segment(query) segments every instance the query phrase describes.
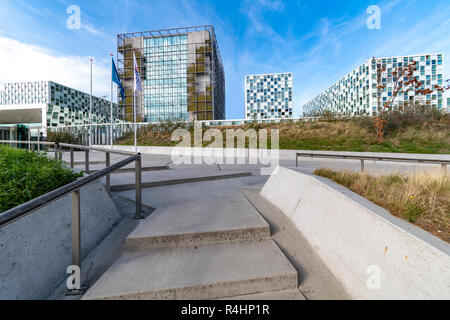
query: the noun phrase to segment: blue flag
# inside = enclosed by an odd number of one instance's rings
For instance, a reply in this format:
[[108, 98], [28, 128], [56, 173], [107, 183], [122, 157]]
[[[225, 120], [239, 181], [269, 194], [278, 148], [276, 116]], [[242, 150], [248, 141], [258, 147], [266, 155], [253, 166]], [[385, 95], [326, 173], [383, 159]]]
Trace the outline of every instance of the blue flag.
[[114, 62], [114, 60], [112, 57], [112, 81], [118, 85], [120, 89], [120, 94], [123, 102], [125, 99], [125, 92], [123, 87], [120, 81], [119, 75]]

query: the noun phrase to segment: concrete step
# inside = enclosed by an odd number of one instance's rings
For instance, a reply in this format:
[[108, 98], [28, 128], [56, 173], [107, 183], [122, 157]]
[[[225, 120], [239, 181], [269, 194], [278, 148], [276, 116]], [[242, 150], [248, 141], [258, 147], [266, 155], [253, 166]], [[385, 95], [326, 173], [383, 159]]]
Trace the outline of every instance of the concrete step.
[[[251, 172], [234, 172], [236, 173], [215, 174], [211, 175], [207, 175], [193, 176], [184, 178], [168, 179], [166, 177], [171, 175], [166, 173], [164, 180], [155, 180], [159, 177], [155, 176], [147, 176], [142, 173], [142, 188], [148, 188], [187, 183], [216, 180], [234, 178], [249, 176], [251, 175]], [[129, 184], [116, 184], [118, 180], [116, 178], [119, 174], [111, 176], [111, 191], [123, 191], [128, 190], [135, 189], [135, 185], [134, 181]], [[135, 178], [128, 175], [126, 180], [131, 180]]]
[[[150, 156], [146, 155], [142, 155], [142, 167], [149, 167], [168, 166], [170, 162], [170, 157], [163, 157], [155, 155]], [[90, 170], [96, 170], [103, 169], [105, 166], [105, 153], [101, 152], [90, 152], [89, 158], [90, 162]], [[78, 169], [84, 169], [85, 161], [85, 152], [75, 152], [74, 155], [75, 167]], [[112, 164], [127, 158], [129, 156], [110, 153], [110, 163]], [[70, 154], [66, 152], [63, 155], [63, 160], [66, 164], [70, 165]], [[123, 168], [134, 168], [134, 163], [130, 163], [130, 164]], [[50, 153], [50, 157], [54, 156], [54, 154]]]
[[[143, 172], [151, 171], [168, 170], [169, 168], [169, 166], [165, 165], [164, 166], [160, 166], [142, 167], [141, 170]], [[135, 172], [135, 168], [133, 167], [131, 168], [125, 168], [116, 170], [112, 172], [113, 174], [120, 173], [133, 173]], [[98, 171], [100, 170], [90, 170], [90, 173], [93, 173]]]
[[318, 256], [317, 252], [305, 238], [290, 219], [277, 207], [260, 195], [261, 186], [253, 186], [240, 189], [243, 194], [253, 205], [264, 218], [270, 226], [272, 234], [272, 238], [299, 273], [300, 277], [299, 289], [306, 298], [310, 300], [346, 300], [351, 298], [342, 285], [331, 272], [322, 259]]
[[[165, 246], [188, 246], [214, 242], [235, 241], [261, 241], [270, 239], [270, 229], [267, 223], [243, 195], [240, 191], [223, 185], [218, 181], [177, 185], [174, 190], [166, 190], [170, 187], [143, 189], [144, 203], [149, 204], [157, 209], [134, 230], [127, 238], [127, 250], [144, 249]], [[169, 191], [176, 193], [175, 199], [169, 196]]]
[[302, 294], [298, 288], [292, 288], [288, 289], [276, 291], [272, 291], [252, 294], [235, 296], [222, 298], [217, 300], [306, 300], [305, 296]]
[[[199, 177], [218, 176], [224, 174], [235, 173], [250, 172], [244, 169], [220, 171], [216, 166], [185, 166], [169, 165], [170, 170], [159, 171], [151, 172], [142, 172], [142, 181], [147, 182], [152, 182], [170, 180], [195, 178]], [[117, 174], [113, 176], [111, 182], [114, 184], [134, 184], [134, 175], [124, 174]], [[131, 164], [125, 168], [134, 168], [134, 164]], [[143, 167], [152, 165], [142, 164]], [[154, 165], [167, 165], [169, 164], [160, 164]]]
[[218, 243], [187, 247], [169, 247], [124, 253], [98, 281], [88, 290], [83, 299], [213, 299], [297, 288], [297, 272], [272, 240], [260, 242], [242, 242]]
[[[102, 161], [101, 160], [97, 161], [89, 161], [89, 164], [92, 165], [102, 164], [106, 164], [106, 161]], [[84, 166], [86, 162], [84, 161], [74, 161], [74, 165], [77, 166]], [[67, 161], [63, 160], [63, 163], [67, 165], [70, 165], [70, 161]]]

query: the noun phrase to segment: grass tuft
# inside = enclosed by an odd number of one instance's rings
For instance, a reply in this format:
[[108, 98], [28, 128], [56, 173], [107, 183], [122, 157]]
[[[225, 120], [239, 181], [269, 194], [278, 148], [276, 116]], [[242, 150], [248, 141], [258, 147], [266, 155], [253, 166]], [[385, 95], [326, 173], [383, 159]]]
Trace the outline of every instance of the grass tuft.
[[392, 214], [409, 221], [417, 225], [445, 241], [450, 243], [450, 179], [439, 170], [433, 173], [427, 172], [422, 172], [409, 175], [404, 175], [396, 173], [385, 175], [377, 176], [349, 171], [337, 171], [326, 168], [314, 170], [314, 174], [328, 178], [346, 187], [354, 192], [383, 207]]

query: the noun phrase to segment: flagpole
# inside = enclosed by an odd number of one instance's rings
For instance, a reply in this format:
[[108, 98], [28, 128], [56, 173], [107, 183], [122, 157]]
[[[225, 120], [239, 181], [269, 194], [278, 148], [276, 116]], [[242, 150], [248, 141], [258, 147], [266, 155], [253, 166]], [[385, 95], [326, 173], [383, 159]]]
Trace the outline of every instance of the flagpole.
[[113, 80], [112, 82], [113, 74], [113, 54], [111, 54], [111, 102], [110, 106], [111, 112], [111, 116], [110, 123], [111, 121], [110, 134], [110, 139], [111, 149], [113, 149], [113, 138], [114, 134], [113, 121]]
[[136, 104], [135, 100], [136, 98], [136, 92], [134, 92], [133, 106], [134, 112], [134, 140], [135, 152], [137, 152], [137, 132], [136, 115]]
[[90, 95], [89, 114], [89, 146], [93, 145], [92, 144], [92, 64], [93, 60], [91, 57], [90, 62]]
[[[134, 140], [135, 152], [137, 152], [137, 126], [136, 121], [137, 123], [136, 110], [136, 90], [137, 92], [136, 84], [137, 86], [136, 77], [136, 71], [134, 71], [134, 88], [133, 105], [133, 109], [134, 127]], [[136, 60], [135, 55], [135, 51], [133, 48], [133, 56], [135, 62]]]

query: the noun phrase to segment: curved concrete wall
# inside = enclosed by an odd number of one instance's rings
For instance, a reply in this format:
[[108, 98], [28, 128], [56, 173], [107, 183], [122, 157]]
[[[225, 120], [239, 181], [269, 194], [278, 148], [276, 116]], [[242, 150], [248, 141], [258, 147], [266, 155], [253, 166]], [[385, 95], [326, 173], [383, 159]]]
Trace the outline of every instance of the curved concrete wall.
[[416, 228], [408, 223], [394, 217], [388, 218], [363, 205], [315, 177], [278, 166], [261, 191], [261, 195], [278, 207], [291, 219], [302, 234], [310, 243], [332, 272], [342, 283], [350, 295], [356, 299], [450, 299], [450, 268], [449, 245], [423, 231], [416, 232], [427, 234], [423, 239], [406, 230]]
[[[67, 278], [66, 269], [71, 263], [71, 195], [68, 195], [12, 223], [0, 228], [0, 299], [46, 299], [56, 288], [63, 281]], [[82, 258], [85, 258], [96, 245], [109, 234], [121, 217], [118, 211], [102, 183], [97, 181], [81, 189], [81, 226]]]

